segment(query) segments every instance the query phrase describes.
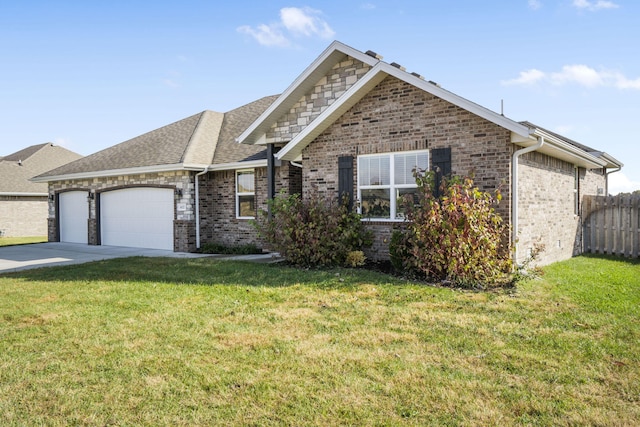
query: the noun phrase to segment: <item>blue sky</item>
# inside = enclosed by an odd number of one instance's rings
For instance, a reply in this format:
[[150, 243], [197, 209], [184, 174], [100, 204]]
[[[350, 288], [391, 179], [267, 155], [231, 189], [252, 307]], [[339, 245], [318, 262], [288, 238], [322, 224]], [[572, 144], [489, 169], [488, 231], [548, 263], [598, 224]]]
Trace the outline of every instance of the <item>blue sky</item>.
[[442, 85], [446, 89], [498, 112], [504, 99], [504, 115], [516, 120], [527, 120], [608, 153], [625, 163], [622, 172], [611, 174], [610, 192], [640, 190], [640, 145], [634, 128], [640, 118], [640, 3], [635, 0], [523, 0], [497, 1], [457, 0], [331, 1], [161, 1], [113, 0], [108, 2], [32, 1], [0, 2], [0, 155], [7, 155], [24, 147], [49, 141], [86, 155], [204, 110], [227, 111], [263, 96], [281, 93], [335, 39], [362, 51], [371, 50]]

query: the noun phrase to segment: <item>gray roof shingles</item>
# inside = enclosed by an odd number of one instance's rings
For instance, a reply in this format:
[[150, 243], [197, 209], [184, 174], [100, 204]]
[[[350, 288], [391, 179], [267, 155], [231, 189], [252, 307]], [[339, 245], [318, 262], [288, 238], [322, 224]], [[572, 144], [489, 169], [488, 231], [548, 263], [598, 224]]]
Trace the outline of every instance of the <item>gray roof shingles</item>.
[[0, 194], [13, 193], [47, 193], [47, 184], [31, 182], [30, 178], [49, 170], [60, 166], [81, 158], [83, 156], [59, 146], [49, 143], [45, 143], [28, 147], [17, 152], [6, 156], [0, 159]]
[[269, 96], [250, 103], [223, 114], [210, 111], [205, 111], [194, 115], [121, 143], [50, 171], [39, 176], [39, 178], [144, 167], [192, 164], [202, 165], [232, 163], [266, 158], [265, 147], [240, 144], [235, 140], [278, 96]]

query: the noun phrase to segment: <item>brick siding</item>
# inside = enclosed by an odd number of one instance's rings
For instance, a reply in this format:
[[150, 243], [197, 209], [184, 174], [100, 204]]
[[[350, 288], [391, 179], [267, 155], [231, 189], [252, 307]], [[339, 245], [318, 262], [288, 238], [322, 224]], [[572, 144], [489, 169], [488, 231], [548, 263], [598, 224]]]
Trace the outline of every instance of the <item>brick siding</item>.
[[[575, 210], [575, 168], [571, 163], [537, 152], [531, 152], [520, 157], [519, 170], [519, 194], [518, 219], [519, 223], [518, 246], [518, 262], [523, 261], [537, 243], [544, 245], [544, 250], [540, 255], [538, 264], [543, 265], [569, 258], [580, 253], [582, 248], [580, 219]], [[590, 194], [597, 194], [599, 188], [605, 189], [605, 178], [601, 170], [592, 171], [579, 168], [579, 197]]]
[[47, 236], [47, 197], [5, 196], [0, 196], [0, 237], [14, 237], [43, 236]]
[[[485, 191], [502, 190], [503, 200], [496, 209], [508, 219], [510, 210], [509, 202], [510, 160], [512, 150], [509, 131], [402, 81], [392, 77], [388, 77], [313, 141], [302, 153], [303, 173], [303, 195], [315, 191], [337, 197], [338, 183], [338, 157], [348, 155], [354, 156], [354, 194], [357, 194], [357, 182], [356, 159], [358, 155], [450, 147], [452, 148], [452, 173], [458, 175], [474, 174], [476, 184]], [[394, 222], [377, 222], [370, 224], [376, 235], [375, 243], [367, 255], [374, 259], [387, 259], [390, 235]]]

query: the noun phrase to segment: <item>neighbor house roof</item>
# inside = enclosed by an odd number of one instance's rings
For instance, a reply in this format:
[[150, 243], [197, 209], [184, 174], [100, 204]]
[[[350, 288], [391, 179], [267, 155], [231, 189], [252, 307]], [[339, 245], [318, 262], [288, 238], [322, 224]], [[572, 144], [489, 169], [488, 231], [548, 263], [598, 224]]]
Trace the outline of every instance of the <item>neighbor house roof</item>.
[[224, 169], [225, 165], [256, 160], [266, 163], [265, 147], [239, 146], [235, 142], [236, 137], [270, 105], [277, 96], [263, 98], [225, 113], [215, 112], [207, 110], [131, 139], [36, 177], [35, 181], [42, 182], [69, 179], [181, 170], [202, 170], [207, 167]]
[[48, 191], [46, 183], [38, 183], [30, 181], [31, 178], [48, 170], [53, 169], [82, 157], [81, 155], [51, 143], [45, 143], [28, 147], [9, 155], [0, 158], [0, 195], [25, 195], [42, 196], [46, 195]]
[[360, 60], [372, 67], [355, 83], [296, 135], [278, 152], [277, 157], [284, 160], [298, 160], [304, 148], [377, 85], [389, 76], [396, 78], [511, 131], [512, 142], [525, 147], [536, 143], [537, 137], [544, 137], [547, 142], [540, 151], [587, 168], [612, 167], [621, 167], [620, 163], [605, 153], [598, 154], [590, 149], [556, 134], [551, 133], [528, 122], [517, 122], [446, 90], [433, 82], [425, 81], [419, 74], [407, 72], [397, 64], [389, 64], [371, 52], [363, 53], [336, 41], [329, 46], [258, 119], [247, 128], [238, 138], [238, 142], [245, 144], [264, 144], [266, 140], [266, 133], [281, 116], [287, 113], [314, 84], [337, 62], [348, 56]]

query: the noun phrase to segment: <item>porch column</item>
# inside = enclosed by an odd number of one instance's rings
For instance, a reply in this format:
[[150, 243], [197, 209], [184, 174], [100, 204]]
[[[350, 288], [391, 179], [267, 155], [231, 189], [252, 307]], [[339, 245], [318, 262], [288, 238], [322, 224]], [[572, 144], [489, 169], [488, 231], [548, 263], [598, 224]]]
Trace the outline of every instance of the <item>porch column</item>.
[[[275, 198], [275, 169], [274, 148], [274, 144], [267, 144], [267, 196], [268, 202]], [[270, 203], [267, 205], [268, 218], [270, 221], [272, 216]]]

